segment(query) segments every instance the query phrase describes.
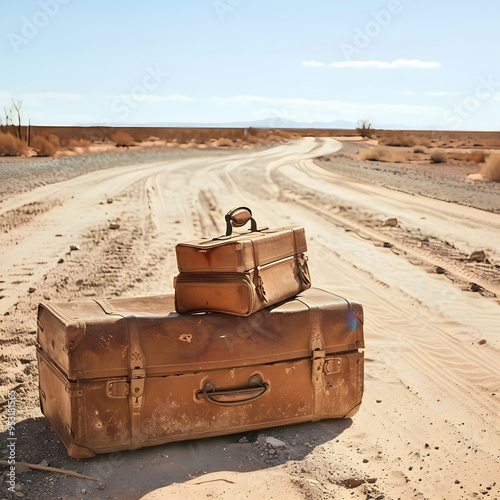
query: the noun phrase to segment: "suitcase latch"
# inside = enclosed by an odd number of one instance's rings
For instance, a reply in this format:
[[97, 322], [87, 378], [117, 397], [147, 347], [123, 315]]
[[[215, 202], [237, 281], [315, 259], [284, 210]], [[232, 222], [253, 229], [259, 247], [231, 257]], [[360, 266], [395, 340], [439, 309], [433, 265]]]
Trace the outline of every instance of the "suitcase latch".
[[107, 385], [107, 396], [117, 398], [127, 397], [129, 394], [129, 383], [126, 381], [110, 381]]
[[342, 360], [339, 358], [328, 358], [330, 359], [326, 359], [324, 365], [323, 370], [326, 375], [340, 372], [342, 365]]

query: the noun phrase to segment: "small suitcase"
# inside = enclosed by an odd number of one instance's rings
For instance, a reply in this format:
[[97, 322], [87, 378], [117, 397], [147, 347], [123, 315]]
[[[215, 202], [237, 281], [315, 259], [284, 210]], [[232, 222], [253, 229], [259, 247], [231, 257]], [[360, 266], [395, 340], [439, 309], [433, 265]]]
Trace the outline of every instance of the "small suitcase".
[[41, 303], [38, 310], [37, 351], [41, 409], [67, 448], [70, 456], [77, 458], [171, 442], [233, 433], [323, 419], [349, 417], [356, 413], [361, 402], [363, 387], [363, 314], [360, 303], [317, 289], [311, 289], [290, 300], [258, 312], [248, 318], [214, 313], [181, 316], [173, 312], [173, 295], [113, 299], [108, 301], [88, 299], [65, 303]]
[[[210, 239], [204, 239], [178, 244], [176, 248], [177, 262], [180, 273], [174, 280], [176, 311], [181, 314], [196, 312], [219, 312], [243, 316], [247, 316], [259, 310], [289, 298], [304, 290], [310, 288], [311, 284], [305, 253], [307, 249], [304, 228], [299, 226], [279, 228], [271, 230], [267, 228], [258, 229], [250, 210], [245, 207], [240, 207], [229, 212], [226, 216], [226, 235]], [[251, 221], [251, 231], [246, 233], [232, 234], [233, 227], [241, 227]]]

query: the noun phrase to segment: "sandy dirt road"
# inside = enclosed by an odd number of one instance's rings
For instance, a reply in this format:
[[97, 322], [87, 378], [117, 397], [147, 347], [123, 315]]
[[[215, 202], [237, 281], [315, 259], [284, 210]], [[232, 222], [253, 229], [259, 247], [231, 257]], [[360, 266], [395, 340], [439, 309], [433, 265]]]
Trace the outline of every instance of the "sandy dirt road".
[[[37, 463], [44, 459], [52, 465], [106, 478], [107, 488], [102, 491], [72, 478], [47, 478], [41, 473], [26, 473], [18, 477], [28, 498], [205, 498], [282, 498], [284, 491], [291, 498], [500, 498], [500, 419], [500, 316], [498, 271], [500, 262], [500, 215], [420, 196], [414, 196], [343, 176], [319, 166], [312, 159], [337, 151], [342, 145], [333, 139], [306, 138], [257, 152], [245, 150], [221, 156], [196, 157], [137, 164], [98, 171], [7, 198], [0, 207], [0, 221], [11, 221], [0, 237], [0, 305], [2, 352], [2, 402], [8, 389], [17, 389], [21, 460]], [[176, 272], [174, 246], [175, 242], [219, 234], [224, 231], [224, 212], [236, 205], [252, 206], [257, 223], [273, 227], [299, 223], [306, 227], [313, 285], [359, 300], [364, 305], [366, 342], [365, 393], [361, 411], [351, 420], [322, 422], [262, 431], [286, 442], [288, 449], [271, 460], [253, 435], [247, 443], [238, 443], [242, 435], [174, 444], [83, 461], [69, 459], [38, 410], [35, 352], [36, 306], [40, 300], [67, 300], [85, 296], [110, 297], [172, 292], [172, 279]], [[488, 265], [469, 263], [458, 257], [480, 248], [488, 255]], [[397, 218], [398, 227], [382, 225], [389, 218]], [[479, 285], [481, 293], [470, 291], [470, 282]], [[377, 479], [359, 485], [351, 480]], [[436, 273], [437, 265], [447, 272]]]

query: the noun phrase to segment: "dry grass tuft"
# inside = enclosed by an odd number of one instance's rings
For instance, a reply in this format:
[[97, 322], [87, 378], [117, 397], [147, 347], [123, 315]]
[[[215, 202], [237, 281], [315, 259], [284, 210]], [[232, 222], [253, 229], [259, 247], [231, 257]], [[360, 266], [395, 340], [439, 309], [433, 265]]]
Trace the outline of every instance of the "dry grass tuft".
[[391, 136], [382, 138], [381, 141], [384, 145], [398, 147], [413, 147], [419, 143], [419, 139], [412, 135], [396, 134]]
[[52, 156], [57, 152], [57, 148], [54, 144], [44, 137], [39, 135], [33, 137], [32, 144], [33, 147], [37, 153], [37, 156], [44, 157], [48, 156]]
[[399, 151], [395, 151], [388, 147], [382, 147], [384, 146], [367, 149], [362, 150], [359, 154], [361, 160], [370, 161], [377, 161], [393, 163], [399, 163], [403, 162], [408, 161], [407, 155], [404, 153]]
[[10, 133], [6, 133], [0, 132], [0, 156], [19, 156], [23, 154], [26, 149], [26, 144], [22, 141]]
[[446, 154], [438, 150], [435, 150], [430, 153], [431, 162], [436, 163], [446, 163], [447, 159], [447, 158]]
[[484, 164], [481, 169], [481, 174], [485, 180], [500, 182], [500, 154], [491, 154], [486, 160]]
[[116, 133], [112, 135], [112, 139], [116, 146], [119, 147], [129, 147], [133, 145], [134, 144], [134, 140], [132, 136], [127, 132], [123, 131], [117, 131]]
[[215, 143], [216, 147], [224, 147], [228, 146], [229, 147], [234, 145], [233, 141], [230, 139], [224, 137], [220, 137]]
[[485, 153], [481, 151], [474, 151], [470, 153], [470, 158], [468, 159], [472, 162], [477, 163], [481, 163], [485, 162]]
[[61, 146], [60, 138], [55, 134], [49, 134], [48, 137], [48, 141], [52, 144], [53, 144], [56, 149], [59, 149]]

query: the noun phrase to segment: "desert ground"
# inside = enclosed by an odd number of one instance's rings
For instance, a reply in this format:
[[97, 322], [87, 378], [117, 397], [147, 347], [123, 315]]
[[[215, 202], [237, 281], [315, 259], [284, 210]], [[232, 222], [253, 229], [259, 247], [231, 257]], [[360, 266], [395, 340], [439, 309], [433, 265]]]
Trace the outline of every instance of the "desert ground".
[[[0, 459], [7, 457], [7, 394], [16, 391], [16, 460], [65, 469], [105, 480], [105, 489], [98, 489], [98, 483], [50, 472], [34, 471], [18, 472], [16, 497], [32, 499], [143, 499], [178, 498], [439, 499], [500, 498], [500, 183], [469, 180], [481, 168], [475, 163], [428, 164], [417, 157], [402, 163], [361, 161], [360, 150], [376, 147], [367, 140], [304, 137], [247, 149], [195, 149], [171, 147], [67, 156], [49, 160], [38, 158], [0, 159], [0, 380]], [[177, 271], [174, 247], [177, 242], [224, 233], [224, 213], [236, 205], [250, 206], [258, 223], [271, 227], [301, 224], [306, 228], [312, 285], [361, 301], [365, 314], [365, 391], [360, 411], [352, 419], [324, 421], [167, 445], [79, 460], [70, 457], [39, 409], [36, 357], [36, 312], [39, 301], [71, 301], [83, 297], [111, 297], [172, 293], [172, 280]], [[0, 498], [11, 498], [5, 478], [0, 475]], [[271, 436], [286, 444], [270, 449], [265, 440]]]

